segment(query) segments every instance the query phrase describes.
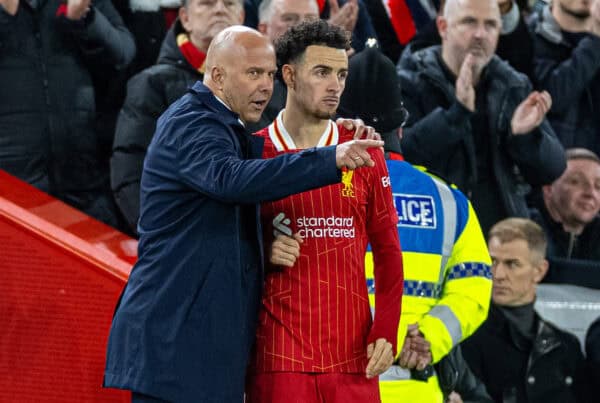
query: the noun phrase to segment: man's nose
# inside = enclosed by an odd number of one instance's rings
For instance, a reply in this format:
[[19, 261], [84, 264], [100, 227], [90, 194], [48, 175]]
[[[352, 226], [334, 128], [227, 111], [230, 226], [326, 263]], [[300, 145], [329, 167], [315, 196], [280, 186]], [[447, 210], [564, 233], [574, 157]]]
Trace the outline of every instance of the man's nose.
[[225, 0], [217, 0], [214, 6], [214, 11], [217, 12], [223, 12], [227, 10], [227, 7], [225, 3]]
[[497, 263], [492, 265], [492, 274], [493, 280], [499, 279], [498, 280], [505, 278], [506, 274], [506, 270], [505, 269], [501, 263]]
[[486, 34], [486, 29], [484, 24], [478, 24], [475, 31], [474, 36], [477, 38], [483, 38]]
[[259, 90], [262, 92], [269, 91], [273, 92], [273, 88], [274, 80], [272, 76], [268, 74], [264, 74], [260, 81], [259, 82]]
[[336, 76], [333, 76], [333, 77], [328, 88], [330, 91], [338, 93], [343, 87], [342, 79]]

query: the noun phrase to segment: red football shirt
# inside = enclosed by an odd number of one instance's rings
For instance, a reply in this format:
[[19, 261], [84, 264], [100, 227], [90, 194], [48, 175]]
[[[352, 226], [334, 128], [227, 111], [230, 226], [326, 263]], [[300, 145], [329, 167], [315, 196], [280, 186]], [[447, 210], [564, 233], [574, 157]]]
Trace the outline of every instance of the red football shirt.
[[[367, 364], [366, 345], [383, 336], [395, 346], [400, 312], [402, 289], [402, 262], [396, 226], [397, 216], [393, 204], [387, 169], [382, 152], [377, 149], [368, 150], [376, 162], [376, 167], [343, 172], [341, 183], [297, 194], [278, 201], [264, 203], [261, 207], [261, 217], [265, 234], [265, 244], [270, 245], [276, 231], [287, 234], [298, 233], [305, 239], [294, 267], [268, 267], [257, 333], [256, 353], [253, 362], [256, 371], [342, 372], [351, 373], [364, 373]], [[292, 139], [283, 126], [281, 113], [274, 123], [256, 134], [265, 139], [263, 158], [274, 157], [282, 153], [297, 151]], [[377, 285], [375, 326], [371, 326], [371, 315], [365, 279], [364, 256], [369, 240], [379, 260], [375, 272]], [[322, 136], [318, 146], [333, 145], [353, 139], [353, 133], [330, 122]]]

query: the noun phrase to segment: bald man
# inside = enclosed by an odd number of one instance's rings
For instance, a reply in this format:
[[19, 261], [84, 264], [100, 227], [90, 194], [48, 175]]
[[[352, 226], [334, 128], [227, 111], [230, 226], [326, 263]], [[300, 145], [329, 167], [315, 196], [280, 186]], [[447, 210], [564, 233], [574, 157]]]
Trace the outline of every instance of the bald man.
[[271, 95], [275, 68], [274, 50], [268, 38], [246, 27], [235, 26], [226, 29], [216, 36], [208, 49], [204, 83], [197, 82], [187, 94], [173, 104], [160, 118], [145, 161], [141, 184], [141, 200], [139, 257], [117, 306], [109, 337], [104, 386], [132, 390], [132, 402], [242, 402], [248, 354], [254, 340], [263, 269], [262, 242], [258, 211], [258, 204], [340, 181], [342, 168], [353, 169], [374, 164], [366, 147], [382, 146], [382, 141], [359, 140], [332, 147], [312, 149], [267, 160], [261, 160], [262, 143], [245, 132], [244, 124], [258, 120]]
[[501, 28], [500, 12], [497, 0], [447, 0], [442, 15], [437, 18], [437, 25], [442, 41], [442, 46], [435, 46], [404, 54], [399, 65], [403, 99], [410, 116], [402, 141], [404, 156], [411, 163], [425, 166], [455, 184], [470, 198], [485, 233], [496, 222], [508, 216], [529, 216], [525, 198], [527, 191], [532, 187], [550, 183], [561, 175], [566, 165], [564, 150], [546, 119], [551, 103], [549, 93], [533, 91], [528, 78], [494, 55]]

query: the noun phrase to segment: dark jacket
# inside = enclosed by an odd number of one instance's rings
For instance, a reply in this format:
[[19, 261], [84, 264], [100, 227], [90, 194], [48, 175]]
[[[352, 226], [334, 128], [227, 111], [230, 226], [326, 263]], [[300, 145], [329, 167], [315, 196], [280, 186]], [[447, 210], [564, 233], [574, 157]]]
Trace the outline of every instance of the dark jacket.
[[546, 234], [548, 243], [547, 252], [547, 256], [565, 258], [600, 261], [600, 250], [598, 243], [600, 240], [600, 216], [596, 216], [590, 223], [586, 225], [583, 231], [579, 236], [565, 231], [561, 223], [554, 221], [545, 207], [540, 207], [539, 210], [532, 210], [532, 219], [538, 223], [544, 230]]
[[183, 56], [176, 42], [176, 35], [184, 30], [177, 21], [165, 38], [157, 64], [146, 69], [129, 80], [126, 100], [118, 118], [111, 160], [111, 185], [115, 199], [131, 230], [135, 233], [139, 214], [139, 196], [143, 161], [149, 144], [155, 131], [158, 118], [172, 103], [183, 95], [190, 86], [203, 78], [202, 74], [193, 68]]
[[600, 154], [600, 121], [598, 117], [600, 113], [600, 37], [591, 34], [587, 35], [577, 43], [568, 42], [551, 12], [550, 7], [547, 6], [531, 20], [531, 28], [534, 33], [534, 73], [539, 87], [548, 91], [552, 97], [553, 103], [548, 118], [565, 148], [583, 147]]
[[341, 174], [335, 165], [335, 147], [313, 148], [267, 160], [258, 159], [262, 152], [262, 141], [247, 134], [236, 115], [228, 109], [199, 81], [187, 94], [171, 105], [158, 121], [156, 134], [149, 147], [142, 174], [139, 258], [132, 271], [115, 313], [109, 337], [104, 386], [127, 389], [177, 403], [198, 402], [239, 403], [243, 401], [245, 371], [249, 352], [254, 340], [262, 280], [263, 264], [259, 204], [313, 188], [339, 182]]
[[473, 373], [463, 357], [460, 345], [457, 345], [444, 357], [434, 366], [436, 371], [440, 388], [446, 398], [454, 391], [460, 395], [464, 403], [493, 403], [493, 401], [487, 392], [485, 386]]
[[[471, 112], [459, 103], [455, 96], [455, 83], [448, 80], [441, 65], [440, 46], [434, 46], [412, 53], [404, 51], [398, 68], [405, 105], [410, 113], [409, 121], [402, 140], [402, 149], [407, 161], [430, 168], [433, 172], [438, 172], [450, 182], [455, 183], [465, 194], [470, 195], [477, 180], [478, 172], [474, 138], [470, 123]], [[527, 217], [528, 212], [524, 197], [530, 186], [550, 183], [561, 175], [566, 167], [564, 151], [548, 123], [544, 120], [538, 128], [528, 134], [515, 136], [511, 134], [510, 124], [514, 110], [530, 94], [531, 86], [527, 78], [513, 69], [494, 55], [485, 70], [488, 82], [487, 103], [487, 120], [489, 125], [490, 159], [488, 163], [502, 200], [498, 200], [499, 209], [504, 209], [507, 216]]]
[[492, 304], [488, 318], [474, 334], [463, 342], [462, 346], [465, 359], [476, 376], [483, 381], [495, 402], [502, 403], [556, 403], [587, 402], [588, 381], [584, 360], [579, 341], [575, 336], [559, 329], [550, 323], [543, 320], [536, 314], [536, 333], [531, 351], [524, 351], [514, 343], [514, 328], [498, 307]]
[[594, 385], [600, 385], [600, 315], [589, 327], [586, 333], [585, 343], [586, 361], [588, 370], [592, 377], [592, 381]]
[[0, 168], [114, 226], [114, 212], [109, 192], [106, 168], [99, 163], [98, 140], [94, 127], [95, 109], [94, 90], [90, 70], [100, 59], [122, 67], [131, 61], [135, 53], [135, 44], [109, 0], [94, 1], [87, 16], [80, 21], [72, 21], [56, 14], [62, 0], [22, 0], [15, 16], [8, 15], [0, 6]]
[[581, 234], [577, 235], [565, 231], [560, 223], [554, 221], [547, 211], [542, 202], [542, 207], [531, 210], [531, 218], [542, 227], [546, 235], [548, 244], [547, 251], [547, 258], [549, 262], [549, 270], [543, 281], [550, 283], [567, 283], [591, 288], [600, 289], [600, 249], [598, 245], [600, 238], [600, 216], [596, 218], [586, 226]]

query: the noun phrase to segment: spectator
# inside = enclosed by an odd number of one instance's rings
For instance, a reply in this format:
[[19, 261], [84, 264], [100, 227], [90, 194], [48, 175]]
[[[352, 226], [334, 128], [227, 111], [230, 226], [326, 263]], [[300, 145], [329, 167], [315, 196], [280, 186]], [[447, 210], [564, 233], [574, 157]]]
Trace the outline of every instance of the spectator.
[[[247, 399], [249, 403], [280, 403], [288, 400], [291, 392], [296, 402], [380, 402], [377, 376], [390, 366], [395, 354], [402, 293], [402, 261], [396, 225], [397, 219], [389, 186], [385, 179], [389, 177], [381, 150], [368, 150], [376, 164], [374, 169], [343, 173], [341, 183], [261, 204], [261, 219], [267, 245], [272, 243], [271, 264], [265, 275], [265, 286], [257, 333], [256, 350], [248, 384]], [[304, 22], [288, 30], [276, 43], [278, 65], [288, 89], [285, 107], [270, 126], [257, 133], [265, 142], [263, 157], [268, 158], [287, 153], [345, 143], [353, 138], [355, 133], [331, 121], [335, 113], [348, 71], [347, 50], [350, 46], [348, 31], [318, 19]], [[372, 322], [364, 276], [364, 258], [367, 242], [371, 242], [375, 258], [375, 273], [380, 285], [376, 293], [377, 314]]]
[[244, 131], [245, 122], [258, 120], [272, 92], [272, 80], [276, 67], [274, 50], [268, 39], [250, 28], [235, 25], [218, 33], [207, 52], [203, 82], [197, 82], [189, 92], [170, 106], [158, 121], [156, 133], [149, 146], [142, 177], [139, 255], [116, 309], [109, 337], [104, 385], [133, 390], [133, 402], [161, 401], [238, 403], [243, 401], [244, 379], [250, 350], [253, 345], [263, 276], [262, 242], [258, 204], [317, 187], [339, 182], [342, 170], [374, 165], [365, 148], [384, 145], [378, 140], [359, 140], [265, 160], [252, 158], [261, 156], [261, 143]]
[[0, 114], [0, 168], [104, 222], [116, 226], [116, 212], [108, 184], [108, 174], [99, 162], [98, 138], [94, 127], [95, 111], [94, 89], [90, 70], [85, 66], [108, 63], [123, 69], [133, 58], [136, 50], [133, 39], [109, 0], [63, 2], [58, 0], [38, 1], [0, 0]]
[[337, 25], [352, 33], [352, 39], [351, 46], [354, 51], [358, 52], [362, 50], [369, 39], [373, 38], [376, 39], [376, 32], [373, 26], [368, 12], [363, 0], [317, 0], [320, 7], [320, 17], [327, 20], [332, 24]]
[[423, 49], [401, 60], [399, 71], [404, 99], [411, 116], [402, 141], [402, 149], [408, 162], [425, 166], [454, 183], [469, 196], [484, 230], [504, 216], [528, 216], [525, 197], [530, 185], [549, 184], [565, 170], [564, 150], [544, 117], [552, 101], [547, 93], [532, 92], [529, 80], [494, 55], [500, 29], [500, 13], [496, 0], [447, 0], [442, 17], [438, 17], [437, 24], [442, 37], [442, 45]]
[[[305, 20], [315, 19], [319, 19], [319, 9], [315, 0], [264, 0], [260, 3], [259, 12], [259, 19], [258, 30], [269, 37], [273, 43], [291, 27], [296, 25]], [[260, 120], [256, 124], [252, 124], [248, 126], [249, 131], [256, 132], [271, 124], [285, 105], [287, 94], [287, 89], [279, 73], [275, 76], [273, 95]]]
[[404, 48], [416, 35], [419, 36], [423, 30], [430, 32], [437, 44], [440, 40], [435, 27], [435, 18], [440, 7], [440, 0], [405, 1], [389, 0], [364, 0], [374, 26], [378, 40], [384, 53], [395, 63], [397, 63]]
[[[501, 14], [502, 27], [495, 52], [497, 56], [506, 61], [516, 70], [527, 75], [530, 80], [534, 78], [533, 73], [533, 42], [526, 23], [523, 9], [518, 4], [515, 0], [497, 0]], [[441, 43], [441, 38], [434, 18], [431, 22], [423, 27], [410, 42], [408, 47], [405, 51], [405, 58], [418, 50]]]
[[585, 343], [586, 359], [588, 366], [588, 371], [591, 375], [593, 384], [596, 385], [600, 384], [600, 317], [598, 317], [589, 327], [586, 334]]
[[543, 201], [538, 210], [532, 210], [532, 217], [544, 230], [548, 239], [548, 257], [550, 261], [549, 282], [564, 282], [589, 287], [600, 288], [600, 250], [598, 243], [600, 239], [600, 160], [597, 155], [586, 149], [577, 148], [567, 150], [567, 168], [561, 177], [543, 188]]
[[179, 17], [165, 38], [157, 64], [144, 70], [129, 80], [126, 100], [118, 119], [111, 161], [111, 182], [115, 199], [132, 232], [137, 233], [136, 228], [139, 215], [140, 183], [144, 157], [155, 130], [158, 117], [166, 110], [169, 105], [183, 95], [190, 86], [203, 78], [205, 54], [212, 39], [218, 32], [229, 26], [242, 23], [243, 17], [242, 0], [217, 0], [212, 3], [187, 0], [179, 10]]
[[[368, 47], [351, 58], [346, 89], [342, 96], [339, 113], [351, 117], [357, 117], [374, 126], [383, 136], [392, 189], [399, 221], [397, 229], [401, 241], [405, 272], [404, 292], [402, 306], [400, 343], [404, 343], [401, 356], [392, 368], [380, 376], [380, 390], [383, 403], [403, 401], [432, 403], [440, 402], [455, 389], [466, 399], [473, 396], [485, 397], [485, 390], [474, 379], [456, 347], [460, 341], [470, 336], [487, 316], [491, 291], [490, 260], [484, 238], [474, 211], [464, 195], [438, 178], [411, 166], [401, 158], [398, 132], [407, 117], [402, 104], [401, 91], [394, 64], [376, 49]], [[368, 251], [367, 262], [367, 275], [371, 300], [379, 283], [373, 281], [373, 258]], [[414, 351], [419, 358], [411, 361], [409, 356], [415, 348], [424, 344], [428, 347], [428, 358], [424, 352]], [[432, 358], [437, 367], [435, 372], [430, 364]]]
[[113, 4], [123, 19], [125, 25], [134, 37], [136, 48], [136, 56], [126, 69], [117, 69], [105, 65], [94, 77], [94, 84], [96, 92], [96, 110], [97, 114], [96, 123], [97, 130], [100, 137], [100, 144], [103, 161], [108, 166], [113, 144], [117, 119], [125, 99], [127, 82], [130, 78], [144, 69], [156, 63], [162, 43], [170, 26], [174, 22], [182, 2], [181, 0], [112, 0]]
[[548, 402], [586, 402], [588, 384], [583, 355], [577, 338], [541, 318], [534, 310], [536, 287], [547, 271], [548, 263], [544, 258], [546, 250], [545, 236], [541, 228], [529, 219], [510, 218], [498, 222], [489, 232], [488, 245], [492, 261], [492, 272], [493, 278], [492, 305], [488, 318], [477, 332], [463, 343], [463, 353], [472, 370], [485, 384], [495, 402], [537, 403]]
[[[443, 9], [444, 1], [430, 0], [407, 2], [405, 7], [403, 1], [387, 1], [385, 5], [381, 0], [366, 0], [368, 9], [377, 31], [377, 35], [384, 52], [394, 63], [398, 63], [402, 52], [408, 46], [410, 50], [405, 51], [408, 55], [426, 47], [440, 44], [441, 40], [436, 24], [436, 15]], [[498, 0], [501, 13], [502, 27], [496, 52], [499, 57], [509, 62], [512, 67], [532, 78], [533, 58], [533, 45], [524, 16], [529, 8], [523, 8], [520, 1], [510, 0]]]
[[600, 154], [600, 82], [600, 1], [596, 0], [587, 1], [581, 0], [554, 0], [553, 5], [548, 5], [532, 20], [532, 29], [535, 33], [534, 38], [534, 73], [539, 86], [550, 93], [554, 101], [549, 114], [549, 119], [554, 129], [565, 148], [583, 147]]
[[[352, 33], [352, 48], [356, 51], [362, 50], [367, 40], [376, 36], [369, 14], [362, 0], [313, 0], [314, 5], [318, 7], [320, 17], [327, 20], [331, 23], [339, 26]], [[262, 2], [258, 0], [245, 0], [246, 17], [244, 24], [253, 28], [258, 27], [260, 20], [258, 9]]]

